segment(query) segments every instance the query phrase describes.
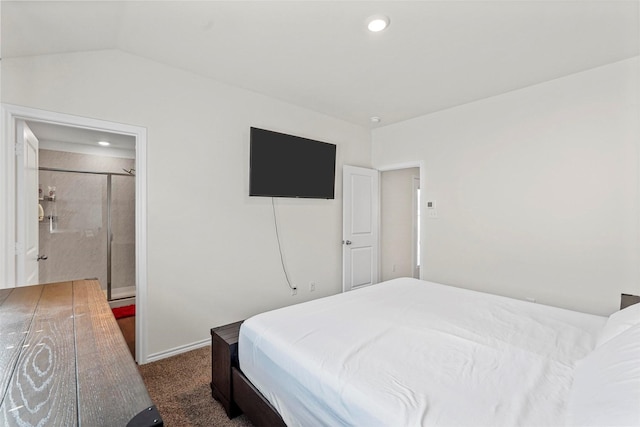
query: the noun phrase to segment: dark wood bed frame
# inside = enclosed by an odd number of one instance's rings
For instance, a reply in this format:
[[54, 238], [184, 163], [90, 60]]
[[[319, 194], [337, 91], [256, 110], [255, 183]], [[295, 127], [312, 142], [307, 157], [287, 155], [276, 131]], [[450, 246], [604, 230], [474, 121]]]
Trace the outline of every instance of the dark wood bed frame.
[[[211, 329], [212, 343], [211, 347], [212, 355], [212, 377], [211, 388], [213, 397], [221, 403], [230, 419], [244, 413], [255, 426], [286, 427], [286, 425], [277, 411], [252, 384], [240, 370], [238, 359], [238, 336], [242, 321]], [[640, 296], [621, 294], [621, 309], [640, 302]]]
[[256, 426], [286, 427], [286, 425], [276, 410], [251, 383], [240, 370], [238, 359], [238, 336], [241, 322], [236, 322], [231, 324], [211, 329], [212, 341], [211, 345], [212, 357], [212, 377], [211, 388], [213, 397], [221, 403], [230, 419], [242, 413]]

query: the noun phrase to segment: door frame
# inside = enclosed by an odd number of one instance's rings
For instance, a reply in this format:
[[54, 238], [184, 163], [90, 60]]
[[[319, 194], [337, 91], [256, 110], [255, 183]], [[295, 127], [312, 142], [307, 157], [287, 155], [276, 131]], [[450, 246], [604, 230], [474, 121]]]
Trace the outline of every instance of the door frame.
[[[420, 207], [421, 197], [419, 196], [423, 193], [417, 191], [421, 189], [420, 182], [420, 175], [416, 179], [415, 175], [412, 179], [412, 276], [416, 278], [416, 268], [418, 273], [417, 277], [420, 278], [420, 268], [421, 260], [418, 259], [418, 246], [420, 246], [419, 230], [421, 230], [419, 222], [422, 215], [422, 209], [417, 209]], [[420, 211], [420, 216], [418, 216], [418, 210]]]
[[16, 252], [15, 247], [16, 225], [16, 209], [15, 148], [16, 120], [39, 121], [64, 126], [129, 135], [135, 138], [136, 197], [135, 201], [136, 287], [136, 323], [135, 327], [136, 341], [136, 361], [141, 364], [147, 363], [147, 293], [148, 289], [147, 274], [147, 131], [144, 127], [66, 114], [3, 103], [0, 106], [0, 113], [3, 132], [0, 137], [0, 200], [6, 201], [0, 208], [0, 265], [4, 274], [0, 275], [0, 289], [15, 286], [16, 274]]
[[[415, 168], [419, 168], [419, 183], [421, 190], [421, 194], [425, 194], [425, 188], [426, 176], [425, 165], [424, 161], [411, 161], [407, 162], [399, 163], [377, 166], [373, 167], [381, 172]], [[421, 233], [419, 240], [422, 251], [422, 257], [424, 260], [424, 236], [423, 238], [425, 227], [420, 227]], [[419, 274], [421, 280], [425, 277], [424, 270], [425, 270], [422, 258], [420, 261], [421, 268]], [[421, 211], [424, 212], [424, 200], [419, 200]], [[382, 252], [381, 250], [378, 257], [382, 257]], [[382, 265], [382, 260], [380, 258], [379, 265]], [[381, 228], [379, 231], [379, 236], [381, 236]], [[382, 204], [379, 208], [382, 209]], [[423, 218], [421, 218], [422, 223]], [[379, 226], [381, 227], [381, 222]]]

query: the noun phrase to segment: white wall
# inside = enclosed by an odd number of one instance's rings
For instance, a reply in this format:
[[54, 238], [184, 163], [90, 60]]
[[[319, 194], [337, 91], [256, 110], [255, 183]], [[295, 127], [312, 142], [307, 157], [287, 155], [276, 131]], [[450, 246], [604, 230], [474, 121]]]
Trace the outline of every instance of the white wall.
[[639, 61], [637, 57], [588, 71], [375, 130], [373, 134], [373, 165], [377, 167], [411, 161], [425, 161], [423, 200], [436, 200], [439, 218], [423, 218], [423, 277], [439, 282], [521, 298], [533, 297], [539, 302], [600, 314], [609, 314], [617, 308], [621, 292], [640, 294], [639, 252], [639, 160], [640, 128]]
[[[255, 313], [341, 291], [341, 167], [344, 163], [370, 167], [370, 136], [368, 130], [304, 109], [118, 51], [108, 51], [2, 59], [2, 102], [146, 127], [148, 139], [148, 348], [151, 355], [207, 339], [209, 328], [246, 318]], [[276, 244], [270, 198], [248, 198], [249, 126], [255, 126], [338, 144], [336, 200], [311, 200], [277, 199], [277, 206], [283, 250], [291, 278], [299, 287], [297, 297], [292, 297], [283, 276]], [[314, 294], [307, 291], [310, 280], [318, 283]]]

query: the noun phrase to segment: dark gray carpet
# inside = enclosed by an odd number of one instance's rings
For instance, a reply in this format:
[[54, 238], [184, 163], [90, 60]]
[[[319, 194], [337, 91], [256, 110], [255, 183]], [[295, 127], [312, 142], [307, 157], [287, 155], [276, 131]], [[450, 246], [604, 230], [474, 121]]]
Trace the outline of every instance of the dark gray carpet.
[[211, 374], [211, 348], [209, 346], [138, 367], [140, 371], [151, 398], [157, 407], [167, 427], [252, 427], [251, 423], [243, 416], [229, 420], [222, 406], [212, 397], [210, 388]]

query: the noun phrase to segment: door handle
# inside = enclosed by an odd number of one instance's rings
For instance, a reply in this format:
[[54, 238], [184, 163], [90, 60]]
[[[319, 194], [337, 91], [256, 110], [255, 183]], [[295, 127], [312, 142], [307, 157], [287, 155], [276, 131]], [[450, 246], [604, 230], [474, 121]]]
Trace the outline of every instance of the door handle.
[[48, 256], [44, 255], [38, 255], [37, 257], [37, 261], [43, 260], [47, 260], [48, 258]]
[[346, 245], [350, 245], [353, 243], [349, 240], [347, 240], [342, 242]]

